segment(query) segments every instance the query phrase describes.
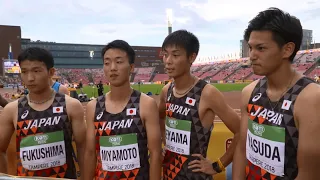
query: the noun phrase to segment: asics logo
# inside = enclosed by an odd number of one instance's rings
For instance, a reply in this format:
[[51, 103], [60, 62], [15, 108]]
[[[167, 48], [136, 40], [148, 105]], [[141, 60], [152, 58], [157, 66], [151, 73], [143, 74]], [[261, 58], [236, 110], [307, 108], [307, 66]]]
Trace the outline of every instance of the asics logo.
[[99, 120], [100, 120], [103, 114], [103, 112], [101, 112], [97, 115], [96, 119]]
[[263, 93], [259, 93], [252, 98], [252, 102], [256, 102], [257, 101], [261, 98], [262, 94]]
[[21, 114], [21, 119], [25, 119], [29, 113], [28, 109], [27, 111], [26, 109], [22, 115]]

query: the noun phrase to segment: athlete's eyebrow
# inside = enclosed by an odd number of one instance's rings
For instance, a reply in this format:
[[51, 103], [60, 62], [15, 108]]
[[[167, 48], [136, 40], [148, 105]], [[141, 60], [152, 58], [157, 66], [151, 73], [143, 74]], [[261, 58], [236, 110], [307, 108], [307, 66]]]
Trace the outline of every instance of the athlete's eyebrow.
[[256, 47], [266, 45], [268, 43], [257, 43], [259, 44], [250, 43], [252, 44], [248, 43], [248, 46], [251, 47], [255, 46]]

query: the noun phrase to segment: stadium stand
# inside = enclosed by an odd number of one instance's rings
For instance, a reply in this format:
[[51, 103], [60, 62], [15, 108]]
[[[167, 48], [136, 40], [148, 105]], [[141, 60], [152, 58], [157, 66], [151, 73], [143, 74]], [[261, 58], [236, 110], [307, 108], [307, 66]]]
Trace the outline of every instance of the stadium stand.
[[[250, 81], [262, 78], [262, 77], [254, 74], [253, 73], [249, 63], [248, 58], [241, 58], [243, 59], [228, 60], [224, 60], [224, 61], [195, 64], [191, 67], [191, 72], [195, 75], [205, 80], [212, 82], [223, 82], [246, 81]], [[107, 82], [104, 77], [103, 69], [81, 69], [61, 68], [57, 68], [57, 76], [61, 77], [61, 82], [66, 83], [79, 83], [80, 81], [84, 84], [94, 83], [95, 84], [99, 83], [101, 80], [105, 85]], [[320, 49], [313, 50], [308, 50], [300, 51], [296, 56], [294, 60], [292, 65], [295, 69], [301, 73], [306, 75], [311, 78], [314, 78], [316, 76], [320, 76]], [[157, 82], [161, 81], [163, 82], [169, 79], [167, 74], [157, 74], [154, 67], [145, 67], [143, 68], [135, 68], [134, 73], [135, 75], [133, 79], [133, 83], [142, 82]], [[5, 85], [8, 84], [20, 84], [21, 82], [19, 78], [5, 77], [0, 77], [0, 83]]]

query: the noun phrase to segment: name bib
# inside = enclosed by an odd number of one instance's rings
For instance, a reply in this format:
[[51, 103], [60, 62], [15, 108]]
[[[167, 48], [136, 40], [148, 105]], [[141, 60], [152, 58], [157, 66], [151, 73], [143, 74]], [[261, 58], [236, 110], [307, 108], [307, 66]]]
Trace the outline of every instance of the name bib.
[[139, 150], [137, 140], [137, 135], [135, 132], [134, 134], [130, 134], [111, 136], [101, 136], [100, 139], [100, 155], [102, 163], [102, 166], [103, 170], [108, 171], [125, 171], [140, 168], [140, 163]]
[[66, 162], [66, 155], [64, 137], [63, 131], [55, 131], [57, 132], [46, 133], [34, 135], [30, 135], [22, 139], [20, 143], [20, 157], [22, 164], [22, 166], [26, 169], [34, 171], [56, 167], [64, 165]]
[[284, 175], [285, 145], [285, 129], [281, 127], [277, 127], [266, 125], [256, 123], [249, 119], [248, 122], [247, 138], [246, 145], [246, 156], [249, 161], [253, 164], [265, 170], [270, 173], [281, 177]]
[[180, 154], [186, 155], [190, 155], [190, 143], [191, 121], [184, 120], [180, 120], [167, 117], [166, 120], [166, 149], [173, 152]]

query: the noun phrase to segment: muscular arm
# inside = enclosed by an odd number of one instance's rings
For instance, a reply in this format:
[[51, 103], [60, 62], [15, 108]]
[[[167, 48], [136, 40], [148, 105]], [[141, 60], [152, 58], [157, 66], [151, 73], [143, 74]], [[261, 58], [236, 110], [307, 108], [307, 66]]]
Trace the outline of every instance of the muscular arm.
[[73, 98], [69, 97], [68, 98], [69, 102], [67, 107], [68, 113], [71, 119], [73, 133], [77, 151], [77, 156], [80, 168], [80, 173], [83, 174], [84, 170], [84, 161], [83, 156], [84, 158], [85, 145], [86, 129], [86, 125], [84, 119], [84, 113], [82, 104], [77, 100]]
[[207, 100], [208, 101], [206, 101], [213, 112], [220, 117], [220, 118], [231, 132], [235, 135], [234, 136], [232, 143], [225, 154], [220, 158], [220, 159], [222, 163], [225, 167], [232, 162], [234, 151], [239, 138], [239, 127], [240, 119], [236, 112], [227, 104], [221, 92], [219, 91], [214, 87], [210, 85], [207, 85], [204, 90], [203, 94], [204, 96], [203, 98]]
[[0, 106], [5, 107], [8, 103], [9, 102], [0, 95]]
[[86, 169], [82, 177], [83, 180], [89, 180], [93, 179], [96, 166], [97, 156], [96, 158], [95, 140], [96, 142], [95, 135], [94, 116], [95, 110], [96, 100], [92, 100], [87, 104], [86, 111], [86, 121], [87, 127], [86, 140], [86, 144], [84, 160], [86, 165]]
[[319, 179], [320, 150], [320, 140], [319, 142], [320, 134], [320, 116], [319, 112], [320, 102], [320, 86], [313, 84], [311, 84], [303, 90], [296, 100], [295, 107], [295, 116], [298, 120], [299, 126], [298, 128], [299, 130], [298, 151], [297, 160], [299, 172], [296, 180], [309, 180]]
[[17, 101], [16, 101], [9, 103], [3, 110], [0, 116], [0, 162], [0, 172], [3, 173], [7, 173], [7, 165], [6, 152], [11, 139], [11, 137], [14, 132], [14, 122], [13, 124], [14, 118], [14, 114], [16, 114], [17, 105]]
[[160, 128], [162, 137], [162, 142], [165, 146], [166, 141], [165, 138], [165, 128], [166, 112], [166, 97], [169, 85], [168, 83], [166, 86], [164, 86], [160, 94], [159, 111]]
[[232, 175], [234, 180], [244, 180], [245, 178], [246, 157], [246, 141], [248, 118], [247, 111], [247, 107], [251, 93], [256, 84], [256, 82], [254, 82], [243, 89], [241, 99], [241, 117], [240, 128], [239, 141], [235, 149], [234, 157], [233, 158], [233, 162]]
[[157, 112], [158, 112], [158, 108], [156, 103], [155, 100], [145, 95], [142, 96], [142, 104], [140, 104], [140, 109], [143, 109], [143, 118], [144, 120], [147, 133], [148, 144], [148, 148], [150, 153], [150, 168], [149, 172], [150, 176], [150, 179], [155, 180], [160, 180], [161, 178], [161, 140], [160, 136], [161, 134], [159, 126], [159, 118]]

